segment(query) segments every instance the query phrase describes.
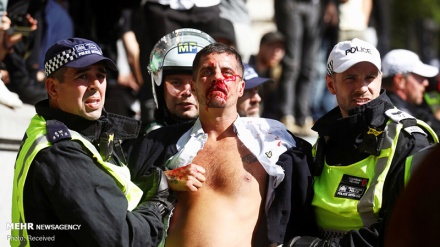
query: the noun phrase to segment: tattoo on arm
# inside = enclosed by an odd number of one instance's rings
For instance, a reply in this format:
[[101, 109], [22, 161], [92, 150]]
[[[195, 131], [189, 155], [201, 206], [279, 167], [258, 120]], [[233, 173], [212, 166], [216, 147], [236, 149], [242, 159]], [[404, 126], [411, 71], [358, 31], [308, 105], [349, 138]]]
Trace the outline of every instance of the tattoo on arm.
[[255, 157], [252, 153], [250, 153], [245, 155], [241, 158], [242, 160], [242, 162], [244, 162], [248, 164], [250, 164], [257, 161], [256, 155]]
[[176, 177], [174, 176], [169, 176], [169, 182], [174, 184], [178, 184], [178, 181]]

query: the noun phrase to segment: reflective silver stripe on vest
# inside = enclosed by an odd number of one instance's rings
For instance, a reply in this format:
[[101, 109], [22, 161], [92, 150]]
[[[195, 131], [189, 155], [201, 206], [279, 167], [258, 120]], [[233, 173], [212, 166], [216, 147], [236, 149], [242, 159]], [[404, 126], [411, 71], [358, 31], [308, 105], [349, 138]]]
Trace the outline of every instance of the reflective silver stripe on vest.
[[[22, 165], [18, 176], [16, 181], [17, 183], [17, 188], [19, 188], [20, 181], [23, 179], [26, 179], [26, 177], [23, 177], [23, 175], [27, 166], [25, 163], [26, 163], [38, 145], [49, 142], [48, 141], [46, 135], [42, 135], [35, 140], [27, 151], [23, 159], [23, 165]], [[18, 236], [23, 236], [19, 241], [19, 245], [17, 246], [22, 247], [29, 246], [28, 240], [24, 235], [24, 229], [20, 227], [19, 231]], [[19, 213], [19, 223], [25, 223], [24, 215], [24, 211]], [[17, 200], [19, 199], [13, 198], [13, 200]], [[22, 207], [18, 207], [19, 210]]]
[[[48, 141], [46, 136], [45, 135], [41, 135], [43, 136], [38, 137], [32, 144], [30, 148], [28, 150], [23, 160], [25, 162], [28, 160], [32, 153], [36, 148], [39, 144], [43, 143], [47, 143]], [[17, 182], [20, 181], [23, 175], [24, 169], [27, 166], [23, 165], [21, 168], [20, 172], [18, 176]]]
[[131, 211], [136, 208], [142, 197], [143, 191], [135, 184], [131, 180], [130, 171], [126, 165], [120, 166], [104, 161], [99, 153], [96, 148], [91, 142], [85, 139], [82, 135], [75, 131], [69, 130], [71, 134], [72, 140], [78, 140], [93, 154], [93, 158], [98, 162], [102, 169], [108, 172], [110, 176], [112, 176], [115, 182], [127, 198], [128, 206], [127, 210]]
[[[364, 226], [368, 227], [377, 222], [377, 217], [374, 212], [373, 205], [375, 189], [378, 183], [378, 178], [384, 171], [387, 167], [388, 161], [393, 158], [394, 152], [389, 156], [379, 158], [376, 165], [375, 173], [370, 186], [364, 195], [359, 201], [357, 209], [360, 216], [363, 222]], [[383, 143], [382, 150], [391, 148], [393, 144], [394, 139], [397, 133], [396, 134], [398, 124], [392, 121], [386, 126], [385, 130], [386, 134]]]

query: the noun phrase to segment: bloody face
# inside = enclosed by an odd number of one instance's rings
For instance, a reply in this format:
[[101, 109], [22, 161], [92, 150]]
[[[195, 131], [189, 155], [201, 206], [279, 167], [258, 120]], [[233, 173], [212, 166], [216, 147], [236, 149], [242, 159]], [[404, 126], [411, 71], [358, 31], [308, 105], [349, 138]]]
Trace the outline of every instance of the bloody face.
[[201, 106], [205, 106], [206, 111], [210, 108], [223, 108], [236, 105], [238, 97], [243, 94], [244, 83], [241, 76], [242, 72], [238, 70], [239, 66], [234, 56], [226, 54], [211, 54], [202, 58], [202, 61], [194, 87]]

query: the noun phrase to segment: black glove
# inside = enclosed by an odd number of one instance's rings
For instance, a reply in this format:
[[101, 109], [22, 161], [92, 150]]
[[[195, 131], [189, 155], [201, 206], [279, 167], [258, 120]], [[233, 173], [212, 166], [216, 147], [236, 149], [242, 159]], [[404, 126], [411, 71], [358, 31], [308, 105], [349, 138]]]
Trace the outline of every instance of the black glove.
[[286, 243], [281, 246], [286, 247], [325, 247], [325, 241], [322, 240], [316, 237], [312, 237], [304, 236], [303, 237], [297, 236], [290, 240]]
[[169, 195], [168, 185], [166, 177], [164, 173], [161, 169], [157, 167], [152, 167], [146, 175], [143, 175], [133, 182], [144, 192], [141, 203], [149, 204], [157, 207], [162, 215], [169, 213], [174, 206], [168, 199]]

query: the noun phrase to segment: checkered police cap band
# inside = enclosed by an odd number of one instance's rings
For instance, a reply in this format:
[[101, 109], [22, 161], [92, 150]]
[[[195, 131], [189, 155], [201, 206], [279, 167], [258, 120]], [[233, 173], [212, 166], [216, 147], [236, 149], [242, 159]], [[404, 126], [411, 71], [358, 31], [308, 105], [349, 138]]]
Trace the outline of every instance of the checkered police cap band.
[[61, 40], [55, 43], [46, 51], [44, 64], [45, 76], [48, 77], [56, 71], [65, 66], [73, 68], [83, 68], [99, 62], [101, 62], [108, 68], [114, 71], [117, 71], [117, 67], [111, 59], [104, 57], [101, 48], [94, 42], [86, 39], [78, 38], [71, 38], [69, 39]]
[[45, 76], [47, 77], [54, 72], [66, 64], [72, 61], [77, 59], [79, 56], [76, 54], [75, 49], [72, 48], [61, 52], [45, 63]]
[[327, 75], [332, 75], [333, 71], [333, 60], [332, 60], [328, 62], [327, 67]]

